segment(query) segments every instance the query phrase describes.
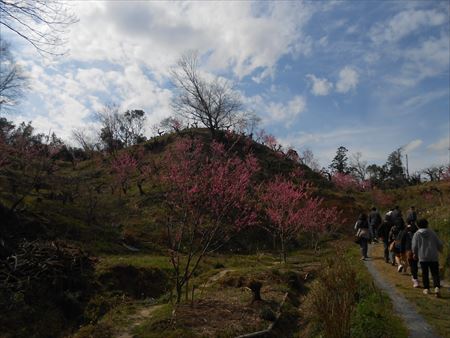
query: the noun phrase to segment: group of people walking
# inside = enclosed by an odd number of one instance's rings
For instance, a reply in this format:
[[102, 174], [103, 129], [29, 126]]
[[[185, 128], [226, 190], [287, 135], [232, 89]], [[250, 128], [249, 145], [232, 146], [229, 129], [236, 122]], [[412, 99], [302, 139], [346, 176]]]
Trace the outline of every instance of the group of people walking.
[[378, 210], [374, 206], [368, 215], [365, 213], [361, 213], [355, 225], [356, 235], [356, 242], [360, 245], [361, 249], [362, 260], [368, 259], [368, 245], [370, 242], [375, 243], [382, 241], [384, 248], [384, 258], [385, 262], [397, 267], [397, 271], [406, 273], [409, 267], [411, 274], [414, 289], [419, 287], [418, 272], [419, 264], [422, 272], [423, 293], [426, 294], [430, 293], [430, 288], [429, 271], [432, 275], [435, 295], [439, 298], [440, 292], [440, 282], [438, 256], [443, 249], [443, 244], [439, 239], [435, 232], [428, 228], [428, 221], [425, 219], [418, 219], [414, 205], [407, 211], [406, 222], [403, 218], [400, 208], [397, 206], [387, 212], [383, 218]]

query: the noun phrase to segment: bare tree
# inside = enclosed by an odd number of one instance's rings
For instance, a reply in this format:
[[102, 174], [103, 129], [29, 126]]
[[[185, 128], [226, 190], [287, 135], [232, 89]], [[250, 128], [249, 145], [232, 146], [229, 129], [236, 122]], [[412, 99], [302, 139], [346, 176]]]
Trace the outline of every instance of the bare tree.
[[182, 56], [178, 62], [177, 67], [172, 70], [172, 79], [177, 91], [172, 103], [172, 107], [177, 114], [189, 120], [202, 124], [210, 130], [212, 136], [214, 137], [217, 130], [231, 128], [235, 127], [238, 123], [242, 123], [242, 103], [229, 81], [219, 78], [208, 80], [201, 76], [198, 69], [198, 54], [195, 52], [190, 52]]
[[305, 165], [306, 165], [312, 170], [316, 172], [318, 172], [320, 171], [320, 167], [318, 162], [313, 153], [312, 150], [308, 149], [303, 150], [300, 155], [300, 162]]
[[235, 128], [237, 132], [244, 134], [246, 134], [252, 138], [253, 138], [253, 135], [261, 121], [261, 118], [258, 116], [253, 112], [242, 112], [240, 116], [237, 119], [235, 124]]
[[101, 123], [101, 129], [99, 134], [99, 138], [103, 144], [104, 148], [109, 151], [113, 151], [119, 149], [123, 147], [122, 143], [118, 136], [120, 132], [120, 119], [119, 106], [116, 104], [106, 104], [101, 111], [97, 112], [96, 115], [97, 120]]
[[365, 180], [368, 173], [367, 170], [367, 161], [363, 161], [362, 158], [362, 154], [361, 152], [357, 152], [353, 154], [352, 153], [350, 160], [350, 166], [351, 170], [356, 177], [361, 181]]
[[13, 107], [24, 94], [28, 86], [28, 79], [23, 70], [16, 62], [10, 51], [10, 44], [3, 40], [0, 40], [0, 111]]
[[27, 41], [37, 49], [41, 54], [62, 55], [67, 51], [64, 48], [66, 42], [63, 37], [70, 25], [78, 21], [75, 15], [68, 10], [66, 1], [52, 0], [0, 0], [0, 25], [8, 29]]
[[143, 135], [145, 118], [145, 112], [142, 110], [128, 110], [124, 113], [120, 113], [118, 104], [110, 104], [104, 106], [103, 110], [96, 114], [98, 120], [101, 124], [102, 128], [101, 127], [99, 138], [103, 144], [104, 148], [109, 151], [114, 151], [121, 148], [130, 146], [138, 143], [145, 139]]
[[158, 131], [167, 132], [174, 132], [178, 133], [179, 132], [186, 127], [184, 121], [176, 116], [170, 116], [166, 118], [165, 118], [156, 126]]
[[72, 132], [72, 137], [79, 146], [90, 156], [97, 150], [99, 150], [99, 145], [98, 141], [94, 137], [90, 135], [84, 130], [80, 128], [81, 129], [74, 129]]
[[146, 119], [144, 110], [136, 109], [134, 110], [128, 110], [124, 113], [119, 115], [119, 132], [120, 130], [119, 136], [125, 147], [139, 143], [146, 139], [143, 135], [144, 129], [144, 124]]
[[432, 166], [428, 168], [423, 169], [422, 172], [424, 174], [428, 176], [430, 181], [438, 181], [442, 178], [441, 177], [445, 171], [446, 168], [445, 167], [441, 165], [442, 166]]

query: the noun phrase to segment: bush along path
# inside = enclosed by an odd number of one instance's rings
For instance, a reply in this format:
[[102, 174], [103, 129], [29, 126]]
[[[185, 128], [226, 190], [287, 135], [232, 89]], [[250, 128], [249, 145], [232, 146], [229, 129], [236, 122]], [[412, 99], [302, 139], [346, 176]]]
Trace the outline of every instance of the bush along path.
[[[394, 286], [384, 279], [375, 266], [372, 260], [370, 259], [363, 262], [372, 276], [377, 287], [386, 293], [390, 298], [393, 304], [394, 309], [397, 313], [404, 321], [405, 325], [408, 329], [410, 338], [439, 338], [435, 333], [431, 327], [426, 321], [416, 310], [413, 304], [407, 300], [404, 296], [397, 291]], [[368, 255], [372, 256], [371, 251], [371, 247]]]

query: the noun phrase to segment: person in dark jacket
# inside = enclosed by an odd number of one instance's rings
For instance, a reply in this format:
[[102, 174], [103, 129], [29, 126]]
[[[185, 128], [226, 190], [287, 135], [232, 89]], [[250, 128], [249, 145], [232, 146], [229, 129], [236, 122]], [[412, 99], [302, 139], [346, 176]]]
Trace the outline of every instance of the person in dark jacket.
[[384, 258], [386, 263], [390, 263], [389, 243], [389, 233], [392, 226], [389, 222], [385, 219], [382, 224], [378, 227], [377, 232], [377, 234], [378, 238], [382, 240], [384, 247]]
[[411, 224], [412, 226], [417, 227], [417, 213], [414, 206], [411, 206], [407, 213], [406, 222], [407, 224]]
[[415, 225], [407, 224], [407, 227], [401, 232], [400, 237], [400, 243], [401, 251], [403, 256], [402, 259], [404, 263], [404, 271], [406, 272], [409, 265], [411, 271], [412, 279], [413, 283], [413, 287], [417, 288], [419, 286], [418, 279], [418, 261], [414, 259], [412, 251], [412, 240], [413, 236], [417, 229]]
[[367, 216], [365, 213], [361, 213], [359, 216], [357, 221], [355, 225], [355, 230], [357, 231], [356, 235], [359, 239], [359, 244], [361, 249], [361, 253], [362, 257], [361, 260], [364, 260], [368, 258], [367, 254], [368, 248], [368, 243], [370, 239], [370, 235], [369, 226], [367, 218]]
[[401, 211], [399, 207], [400, 206], [395, 206], [391, 214], [392, 221], [394, 225], [397, 225], [400, 230], [403, 230], [405, 225], [405, 223], [403, 219]]
[[380, 214], [376, 208], [377, 207], [372, 207], [368, 217], [368, 221], [372, 239], [376, 240], [377, 238], [377, 230], [381, 223], [382, 223], [382, 219]]
[[414, 235], [412, 241], [412, 250], [415, 258], [419, 260], [422, 272], [423, 285], [424, 289], [422, 293], [427, 294], [430, 292], [429, 287], [429, 271], [431, 271], [436, 296], [440, 297], [440, 287], [439, 264], [438, 262], [439, 254], [443, 249], [443, 244], [438, 237], [435, 232], [428, 228], [428, 221], [425, 219], [420, 219], [417, 223], [419, 228]]
[[392, 214], [394, 210], [394, 208], [391, 208], [385, 215], [384, 220], [392, 226], [393, 223]]
[[400, 227], [398, 225], [394, 224], [390, 230], [389, 233], [389, 243], [390, 249], [392, 246], [392, 250], [390, 250], [392, 254], [391, 258], [392, 260], [391, 262], [394, 267], [397, 263], [398, 268], [398, 272], [402, 272], [403, 270], [403, 266], [401, 263], [401, 254], [400, 239], [399, 234], [400, 236], [401, 231]]

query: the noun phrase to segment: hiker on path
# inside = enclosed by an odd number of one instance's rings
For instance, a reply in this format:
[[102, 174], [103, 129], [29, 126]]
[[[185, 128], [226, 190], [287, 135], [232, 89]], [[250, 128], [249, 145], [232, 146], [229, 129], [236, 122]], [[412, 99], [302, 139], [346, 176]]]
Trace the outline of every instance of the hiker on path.
[[399, 207], [400, 206], [395, 206], [391, 214], [392, 221], [394, 225], [396, 225], [402, 230], [404, 229], [405, 223], [403, 219], [401, 211]]
[[391, 262], [394, 267], [397, 263], [398, 268], [398, 272], [402, 272], [403, 268], [403, 266], [401, 260], [401, 255], [400, 238], [401, 228], [396, 224], [394, 224], [390, 230], [389, 233], [389, 250], [391, 253]]
[[386, 221], [386, 219], [385, 219], [378, 229], [377, 232], [377, 236], [382, 240], [384, 248], [384, 258], [386, 263], [390, 263], [389, 238], [389, 233], [392, 226], [393, 225]]
[[413, 286], [415, 288], [419, 287], [418, 276], [418, 261], [413, 257], [412, 246], [412, 240], [414, 233], [418, 230], [416, 226], [411, 224], [407, 224], [407, 227], [402, 232], [400, 236], [401, 238], [401, 242], [400, 246], [403, 257], [403, 261], [405, 262], [404, 271], [406, 272], [409, 265], [411, 271]]
[[439, 265], [438, 260], [439, 252], [442, 252], [443, 248], [443, 244], [438, 237], [435, 232], [428, 228], [428, 221], [425, 219], [420, 219], [417, 223], [419, 229], [414, 235], [412, 241], [412, 249], [414, 256], [419, 262], [421, 267], [424, 291], [423, 289], [423, 294], [429, 294], [429, 269], [431, 272], [436, 296], [440, 297], [440, 286]]
[[417, 225], [417, 213], [414, 206], [411, 206], [407, 213], [406, 222], [407, 224], [411, 224], [411, 225], [416, 227]]
[[377, 232], [378, 228], [382, 222], [382, 219], [380, 214], [376, 208], [377, 207], [372, 207], [368, 217], [368, 221], [372, 240], [377, 240]]
[[362, 256], [361, 260], [364, 260], [368, 258], [367, 254], [368, 248], [368, 242], [370, 239], [370, 233], [369, 226], [367, 218], [367, 216], [365, 213], [361, 213], [359, 216], [357, 221], [355, 225], [356, 235], [359, 239], [359, 243], [361, 250], [361, 256]]

